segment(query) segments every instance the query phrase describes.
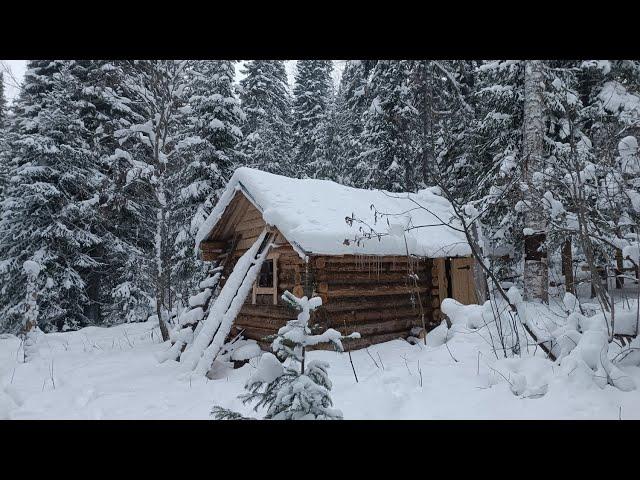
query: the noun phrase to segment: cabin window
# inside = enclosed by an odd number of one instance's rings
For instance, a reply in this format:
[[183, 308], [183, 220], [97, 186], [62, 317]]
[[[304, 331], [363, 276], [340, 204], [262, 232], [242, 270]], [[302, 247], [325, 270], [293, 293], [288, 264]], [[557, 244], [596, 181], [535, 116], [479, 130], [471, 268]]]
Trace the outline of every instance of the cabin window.
[[274, 262], [272, 258], [264, 261], [262, 265], [258, 280], [258, 287], [273, 288], [274, 280], [274, 271], [273, 266]]
[[257, 304], [257, 296], [261, 296], [260, 303], [262, 304], [265, 300], [264, 296], [269, 295], [271, 298], [269, 302], [276, 306], [278, 302], [278, 293], [277, 289], [278, 281], [278, 273], [277, 258], [278, 254], [274, 252], [269, 254], [263, 263], [260, 271], [253, 288], [252, 304]]

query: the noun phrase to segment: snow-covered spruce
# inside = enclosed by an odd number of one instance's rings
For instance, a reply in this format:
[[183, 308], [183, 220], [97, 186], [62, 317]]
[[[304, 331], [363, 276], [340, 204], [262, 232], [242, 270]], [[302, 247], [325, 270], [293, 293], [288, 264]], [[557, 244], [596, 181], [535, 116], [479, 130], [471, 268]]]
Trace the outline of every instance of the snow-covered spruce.
[[[298, 298], [286, 290], [281, 299], [300, 311], [296, 320], [289, 321], [284, 327], [280, 328], [272, 346], [275, 355], [271, 353], [263, 354], [257, 369], [248, 380], [244, 388], [249, 392], [238, 397], [245, 403], [256, 402], [253, 410], [263, 407], [268, 409], [264, 419], [283, 420], [297, 420], [342, 419], [342, 412], [334, 408], [330, 395], [332, 385], [327, 372], [329, 366], [327, 362], [314, 360], [305, 364], [305, 347], [326, 343], [332, 343], [338, 352], [344, 351], [341, 339], [346, 338], [359, 338], [359, 333], [353, 333], [345, 338], [335, 329], [329, 329], [319, 334], [313, 334], [309, 325], [310, 313], [322, 304], [321, 298], [315, 297], [310, 299], [306, 297]], [[234, 419], [243, 418], [234, 412], [217, 406], [212, 409], [212, 416], [217, 419]]]

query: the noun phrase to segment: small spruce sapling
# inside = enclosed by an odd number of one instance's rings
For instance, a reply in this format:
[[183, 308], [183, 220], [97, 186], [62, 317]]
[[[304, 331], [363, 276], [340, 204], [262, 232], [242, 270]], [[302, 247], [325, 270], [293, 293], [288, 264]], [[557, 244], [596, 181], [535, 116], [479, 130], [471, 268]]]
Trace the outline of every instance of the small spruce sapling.
[[[330, 395], [332, 385], [327, 373], [329, 363], [316, 360], [305, 363], [305, 355], [306, 347], [323, 343], [332, 343], [338, 351], [343, 352], [342, 338], [360, 338], [357, 332], [345, 337], [335, 329], [328, 329], [320, 334], [313, 334], [309, 324], [310, 312], [321, 306], [322, 301], [320, 297], [298, 298], [286, 290], [281, 299], [300, 311], [296, 320], [289, 321], [284, 327], [280, 328], [271, 346], [276, 355], [267, 352], [262, 356], [256, 372], [250, 376], [245, 386], [248, 392], [238, 397], [245, 403], [255, 402], [254, 411], [263, 406], [268, 409], [264, 419], [285, 420], [312, 419], [342, 419], [342, 412], [334, 408]], [[217, 419], [244, 419], [241, 415], [217, 406], [212, 409], [212, 416]]]

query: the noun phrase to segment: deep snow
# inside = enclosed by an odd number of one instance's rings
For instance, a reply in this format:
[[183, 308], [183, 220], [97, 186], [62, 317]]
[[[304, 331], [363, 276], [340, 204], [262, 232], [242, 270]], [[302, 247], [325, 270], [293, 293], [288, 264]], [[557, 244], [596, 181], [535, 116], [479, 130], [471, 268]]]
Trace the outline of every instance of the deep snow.
[[[347, 354], [327, 351], [308, 352], [308, 360], [319, 359], [330, 363], [329, 374], [332, 381], [334, 406], [343, 412], [345, 419], [619, 419], [640, 419], [640, 390], [623, 392], [610, 386], [604, 388], [573, 381], [560, 375], [559, 368], [539, 355], [532, 357], [496, 360], [485, 340], [478, 332], [454, 325], [455, 332], [445, 346], [436, 337], [442, 329], [433, 333], [435, 347], [412, 345], [403, 340], [395, 340], [351, 353], [360, 383], [356, 383]], [[216, 368], [214, 381], [202, 375], [186, 374], [176, 361], [159, 362], [156, 356], [168, 348], [160, 340], [157, 323], [147, 322], [104, 328], [90, 327], [74, 332], [41, 335], [38, 341], [38, 356], [30, 363], [23, 363], [19, 339], [10, 335], [0, 339], [0, 418], [21, 419], [208, 419], [211, 408], [217, 405], [235, 410], [245, 415], [261, 416], [236, 398], [257, 363], [258, 358], [236, 370], [223, 366]], [[527, 392], [547, 392], [542, 395], [518, 396], [511, 392], [524, 375], [527, 381]], [[640, 386], [640, 367], [621, 367]]]

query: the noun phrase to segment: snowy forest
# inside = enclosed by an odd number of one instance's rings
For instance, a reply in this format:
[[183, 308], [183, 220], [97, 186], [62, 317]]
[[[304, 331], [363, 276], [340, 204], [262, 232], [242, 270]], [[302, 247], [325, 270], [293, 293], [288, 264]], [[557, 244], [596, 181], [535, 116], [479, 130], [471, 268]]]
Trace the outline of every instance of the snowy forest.
[[[374, 401], [362, 418], [390, 416], [396, 401], [408, 406], [398, 415], [424, 417], [411, 388], [428, 389], [430, 367], [467, 362], [469, 379], [486, 374], [482, 389], [503, 384], [511, 397], [536, 401], [558, 386], [558, 370], [567, 378], [579, 377], [587, 396], [613, 392], [584, 415], [640, 418], [636, 387], [640, 381], [639, 307], [640, 219], [640, 60], [346, 60], [338, 83], [333, 78], [333, 60], [297, 60], [293, 84], [289, 83], [284, 60], [250, 60], [241, 64], [242, 78], [236, 81], [236, 62], [228, 60], [30, 60], [15, 101], [6, 101], [0, 81], [0, 339], [23, 342], [25, 362], [36, 340], [25, 333], [34, 325], [44, 334], [80, 333], [85, 327], [140, 328], [151, 320], [159, 329], [148, 342], [169, 343], [176, 320], [216, 269], [198, 256], [196, 236], [238, 167], [249, 167], [292, 178], [326, 179], [350, 187], [399, 193], [434, 187], [449, 201], [482, 276], [484, 298], [475, 305], [461, 305], [447, 298], [441, 307], [448, 320], [412, 345], [388, 347], [387, 359], [363, 350], [344, 355], [344, 376], [335, 382], [333, 403], [348, 417], [361, 418], [349, 399], [381, 396], [392, 370], [413, 382], [387, 403]], [[242, 398], [270, 408], [267, 418], [292, 418], [277, 391], [302, 380], [290, 362], [284, 371], [273, 355], [265, 353]], [[308, 375], [323, 392], [308, 394], [313, 418], [343, 418], [327, 396], [332, 387], [327, 373], [342, 368], [315, 360], [307, 363]], [[25, 393], [15, 393], [15, 368], [0, 369], [0, 413], [30, 404]], [[216, 418], [240, 418], [251, 413], [231, 390], [214, 397]], [[298, 326], [306, 337], [309, 310], [318, 304], [291, 295], [286, 300], [302, 312]], [[33, 388], [40, 395], [56, 391], [54, 363]], [[530, 410], [532, 416], [567, 418], [557, 397], [553, 406]], [[276, 340], [273, 347], [305, 366], [305, 356]], [[473, 407], [458, 402], [459, 411], [442, 411], [442, 417], [472, 416]], [[86, 415], [136, 416], [140, 411], [107, 413], [104, 405]], [[210, 394], [201, 410], [206, 418], [212, 406]], [[327, 337], [343, 351], [339, 333]], [[212, 389], [185, 379], [189, 388]], [[422, 356], [437, 350], [437, 359]], [[247, 375], [236, 380], [241, 390]], [[514, 406], [512, 416], [524, 414]], [[113, 347], [110, 339], [99, 348]]]

